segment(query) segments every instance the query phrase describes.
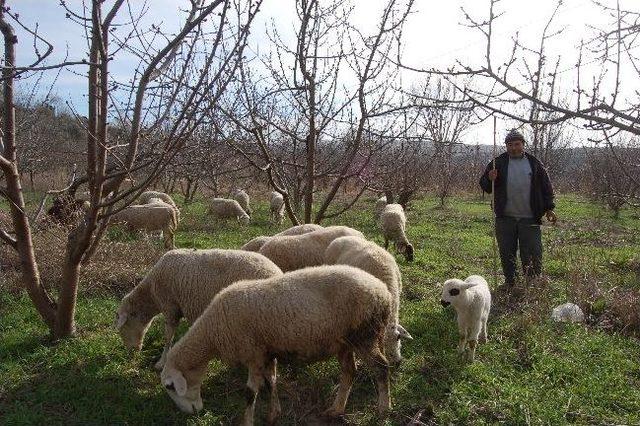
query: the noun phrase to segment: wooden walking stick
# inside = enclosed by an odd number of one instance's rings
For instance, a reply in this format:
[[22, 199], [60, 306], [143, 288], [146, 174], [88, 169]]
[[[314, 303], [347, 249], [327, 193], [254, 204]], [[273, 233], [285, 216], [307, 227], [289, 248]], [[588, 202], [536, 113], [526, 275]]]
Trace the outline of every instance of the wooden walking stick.
[[[497, 244], [496, 227], [495, 204], [495, 179], [491, 180], [492, 198], [491, 204], [492, 210], [492, 220], [493, 228], [492, 232], [493, 260], [493, 268], [494, 284], [497, 288], [498, 284], [497, 265]], [[496, 168], [496, 117], [494, 114], [493, 121], [493, 153], [492, 168], [495, 172]]]

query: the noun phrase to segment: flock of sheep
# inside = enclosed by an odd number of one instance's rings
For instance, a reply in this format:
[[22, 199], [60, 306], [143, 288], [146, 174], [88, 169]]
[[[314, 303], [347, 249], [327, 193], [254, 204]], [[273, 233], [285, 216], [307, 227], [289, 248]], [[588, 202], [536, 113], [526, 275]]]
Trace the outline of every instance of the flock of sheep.
[[[360, 231], [344, 226], [306, 224], [293, 227], [272, 236], [256, 237], [237, 250], [215, 249], [173, 249], [164, 254], [135, 288], [123, 298], [116, 314], [116, 325], [126, 347], [140, 349], [146, 332], [155, 316], [162, 314], [165, 320], [165, 347], [155, 367], [161, 371], [161, 383], [179, 408], [190, 414], [203, 408], [200, 389], [209, 361], [216, 358], [228, 365], [244, 365], [248, 370], [247, 405], [242, 424], [253, 425], [256, 400], [261, 387], [266, 384], [270, 391], [268, 422], [274, 422], [281, 412], [277, 391], [277, 362], [293, 357], [311, 362], [336, 356], [341, 370], [339, 387], [334, 402], [324, 413], [328, 416], [343, 415], [354, 377], [357, 357], [373, 372], [378, 390], [377, 409], [381, 415], [390, 409], [389, 364], [401, 362], [401, 339], [413, 339], [399, 321], [400, 294], [402, 290], [401, 273], [394, 257], [375, 243], [367, 240]], [[478, 340], [486, 340], [486, 324], [492, 299], [483, 277], [473, 276], [464, 281], [453, 279], [445, 282], [441, 299], [443, 305], [452, 304], [456, 310], [460, 335], [459, 350], [472, 360]], [[179, 214], [174, 202], [167, 194], [149, 191], [141, 199], [141, 203], [118, 212], [116, 220], [134, 228], [164, 231], [166, 247], [172, 247]], [[414, 251], [405, 234], [406, 218], [401, 205], [387, 204], [385, 197], [376, 203], [375, 211], [387, 246], [391, 240], [408, 261], [413, 260]], [[210, 204], [209, 212], [219, 218], [234, 218], [242, 223], [250, 221], [249, 196], [243, 191], [235, 191], [232, 199], [215, 198]], [[282, 194], [272, 193], [270, 207], [272, 220], [281, 223], [284, 213]], [[179, 341], [173, 344], [176, 329], [182, 317], [192, 326]], [[153, 215], [143, 224], [135, 219], [145, 209]]]

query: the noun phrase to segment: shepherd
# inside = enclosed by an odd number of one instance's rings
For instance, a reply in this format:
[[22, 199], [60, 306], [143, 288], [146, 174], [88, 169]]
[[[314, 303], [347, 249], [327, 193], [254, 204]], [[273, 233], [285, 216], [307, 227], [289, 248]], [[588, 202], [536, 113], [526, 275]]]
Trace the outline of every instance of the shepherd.
[[492, 160], [487, 166], [480, 180], [481, 189], [490, 194], [494, 192], [495, 235], [497, 239], [501, 263], [507, 289], [512, 287], [516, 284], [517, 270], [516, 254], [519, 248], [523, 271], [527, 281], [542, 274], [542, 248], [541, 229], [542, 217], [546, 216], [547, 220], [555, 225], [556, 219], [553, 188], [547, 172], [543, 165], [536, 157], [525, 151], [525, 137], [518, 131], [512, 128], [505, 137], [506, 151]]

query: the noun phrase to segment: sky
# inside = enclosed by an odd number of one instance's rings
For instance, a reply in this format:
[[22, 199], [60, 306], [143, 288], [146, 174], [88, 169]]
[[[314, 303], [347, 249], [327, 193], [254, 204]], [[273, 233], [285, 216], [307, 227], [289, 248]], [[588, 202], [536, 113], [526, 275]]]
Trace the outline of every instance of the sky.
[[[485, 47], [482, 33], [464, 26], [463, 8], [478, 20], [484, 20], [488, 14], [488, 0], [418, 0], [404, 30], [403, 59], [405, 64], [418, 68], [448, 68], [457, 60], [470, 65], [481, 64]], [[57, 0], [7, 0], [13, 12], [17, 12], [24, 23], [32, 27], [37, 23], [39, 33], [54, 45], [54, 53], [48, 63], [54, 63], [63, 59], [78, 60], [87, 56], [87, 46], [82, 28], [65, 19], [65, 12]], [[494, 63], [498, 64], [510, 53], [511, 39], [517, 31], [521, 40], [535, 48], [547, 21], [557, 4], [555, 0], [524, 1], [520, 0], [502, 0], [498, 7], [504, 14], [497, 22], [494, 37]], [[553, 29], [565, 28], [563, 34], [548, 45], [549, 58], [561, 55], [565, 68], [561, 67], [563, 83], [568, 87], [572, 85], [574, 76], [571, 69], [577, 58], [577, 48], [581, 40], [590, 34], [589, 26], [605, 26], [611, 20], [588, 0], [564, 0], [555, 19]], [[56, 77], [54, 93], [82, 115], [86, 112], [86, 68], [74, 67], [59, 73], [50, 70], [39, 82], [33, 77], [19, 84], [17, 88], [25, 93], [37, 86], [41, 92], [50, 86], [50, 82]], [[251, 50], [262, 53], [269, 49], [264, 32], [271, 24], [276, 25], [285, 37], [291, 37], [295, 13], [294, 0], [265, 0], [261, 12], [252, 29]], [[152, 23], [160, 26], [167, 32], [174, 31], [186, 14], [178, 10], [188, 6], [188, 1], [172, 0], [151, 0], [149, 10], [142, 25], [149, 28]], [[355, 10], [352, 23], [366, 32], [374, 32], [385, 0], [354, 0]], [[132, 58], [120, 57], [110, 67], [115, 78], [128, 79], [135, 64]], [[18, 65], [25, 65], [34, 58], [26, 52], [32, 41], [24, 31], [16, 28], [23, 50], [18, 49]], [[467, 142], [491, 143], [491, 130], [485, 124], [468, 136]], [[420, 82], [425, 76], [414, 73], [403, 73], [403, 84], [408, 85]], [[640, 11], [640, 0], [621, 0], [621, 6]], [[631, 91], [640, 89], [636, 73], [635, 78], [625, 79], [626, 89]], [[498, 133], [502, 134], [515, 123], [499, 119]], [[74, 10], [80, 10], [82, 0], [67, 0], [67, 4]], [[133, 10], [143, 4], [142, 0], [129, 0]], [[603, 0], [614, 6], [614, 0]]]

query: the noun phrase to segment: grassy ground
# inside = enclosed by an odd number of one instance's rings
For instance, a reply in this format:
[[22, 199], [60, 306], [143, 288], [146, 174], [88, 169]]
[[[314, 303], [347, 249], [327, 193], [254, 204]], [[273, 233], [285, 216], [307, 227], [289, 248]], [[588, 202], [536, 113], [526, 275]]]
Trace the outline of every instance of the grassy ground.
[[[469, 199], [454, 199], [447, 209], [437, 209], [435, 199], [418, 200], [409, 213], [409, 237], [416, 247], [416, 260], [410, 264], [398, 256], [404, 287], [400, 320], [415, 338], [402, 347], [406, 361], [393, 372], [392, 391], [394, 407], [385, 424], [405, 424], [418, 415], [424, 424], [564, 424], [640, 424], [640, 343], [631, 335], [633, 324], [624, 324], [624, 317], [633, 319], [634, 311], [623, 316], [612, 293], [621, 289], [640, 291], [635, 255], [640, 254], [640, 218], [637, 211], [626, 211], [616, 221], [598, 207], [574, 196], [562, 196], [558, 202], [559, 225], [544, 227], [545, 267], [549, 281], [514, 295], [497, 294], [489, 325], [489, 342], [479, 347], [475, 364], [464, 363], [455, 352], [457, 335], [452, 312], [440, 308], [438, 282], [479, 272], [492, 281], [491, 221], [486, 202]], [[204, 411], [196, 417], [180, 413], [162, 389], [153, 365], [162, 347], [161, 320], [153, 323], [141, 353], [127, 353], [111, 323], [120, 296], [134, 285], [117, 274], [124, 268], [139, 278], [157, 256], [159, 243], [147, 250], [119, 234], [111, 232], [105, 255], [119, 246], [146, 252], [141, 268], [129, 265], [126, 257], [108, 262], [97, 272], [85, 275], [78, 303], [78, 337], [53, 345], [46, 338], [47, 333], [26, 297], [18, 291], [0, 291], [0, 415], [0, 424], [228, 424], [234, 422], [244, 406], [242, 390], [246, 372], [213, 362], [203, 386]], [[283, 409], [281, 424], [319, 424], [318, 416], [333, 396], [338, 377], [337, 363], [331, 361], [310, 366], [287, 366], [281, 369], [280, 396]], [[206, 218], [202, 202], [184, 207], [177, 246], [236, 248], [254, 236], [277, 232], [268, 224], [266, 204], [256, 204], [253, 224], [244, 228], [234, 223], [216, 225]], [[344, 421], [355, 424], [382, 423], [373, 415], [375, 404], [373, 378], [365, 371], [359, 371]], [[550, 307], [568, 300], [578, 302], [592, 314], [589, 325], [557, 325], [548, 320]], [[378, 243], [382, 242], [372, 218], [372, 200], [367, 200], [334, 222], [358, 228]], [[266, 398], [262, 395], [259, 413], [264, 414]]]

